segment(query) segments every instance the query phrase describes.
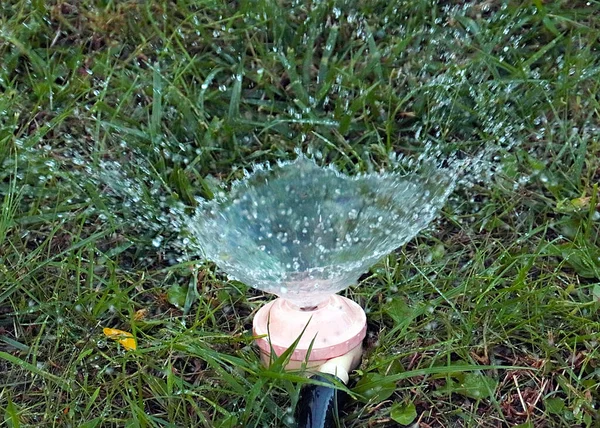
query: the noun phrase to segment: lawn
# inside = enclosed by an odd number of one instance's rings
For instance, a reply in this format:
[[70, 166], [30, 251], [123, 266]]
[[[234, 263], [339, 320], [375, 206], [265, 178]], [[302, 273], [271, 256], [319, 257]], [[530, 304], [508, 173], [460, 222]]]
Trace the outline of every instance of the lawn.
[[[344, 0], [303, 1], [133, 0], [9, 0], [0, 2], [0, 423], [12, 427], [292, 427], [300, 387], [306, 380], [296, 373], [261, 366], [251, 331], [253, 313], [272, 297], [229, 279], [211, 263], [187, 252], [173, 212], [192, 213], [199, 198], [212, 198], [221, 184], [230, 185], [255, 164], [295, 158], [294, 149], [319, 151], [322, 161], [350, 174], [389, 167], [391, 155], [418, 156], [426, 147], [476, 160], [434, 223], [408, 244], [383, 259], [343, 294], [361, 304], [369, 316], [365, 356], [348, 384], [353, 396], [340, 416], [345, 427], [417, 426], [422, 427], [555, 427], [596, 426], [600, 421], [600, 317], [600, 1], [520, 1]], [[104, 334], [105, 327], [131, 332], [138, 349]]]

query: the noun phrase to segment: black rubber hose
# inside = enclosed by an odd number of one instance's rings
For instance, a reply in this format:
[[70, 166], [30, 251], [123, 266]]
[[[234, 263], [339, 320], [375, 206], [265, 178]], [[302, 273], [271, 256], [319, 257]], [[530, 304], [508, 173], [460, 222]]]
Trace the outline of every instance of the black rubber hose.
[[[335, 388], [331, 377], [327, 377], [319, 375], [314, 375], [312, 379], [332, 385], [331, 387], [311, 384], [307, 384], [302, 387], [300, 392], [300, 396], [296, 410], [297, 428], [334, 428], [340, 426], [339, 421], [338, 413], [347, 399], [347, 395], [345, 392]], [[340, 383], [342, 380], [336, 378]]]

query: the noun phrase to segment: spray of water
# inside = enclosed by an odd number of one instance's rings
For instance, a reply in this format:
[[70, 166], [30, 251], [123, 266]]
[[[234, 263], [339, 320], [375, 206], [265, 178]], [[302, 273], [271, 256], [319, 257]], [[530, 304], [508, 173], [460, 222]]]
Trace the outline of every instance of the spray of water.
[[419, 170], [409, 174], [390, 172], [363, 174], [352, 176], [343, 175], [332, 167], [320, 167], [312, 159], [300, 154], [296, 160], [271, 167], [261, 166], [242, 180], [234, 184], [229, 192], [211, 201], [202, 202], [187, 224], [186, 233], [189, 238], [188, 250], [212, 260], [229, 275], [251, 286], [286, 298], [301, 306], [316, 306], [329, 295], [345, 288], [356, 282], [359, 276], [380, 258], [411, 239], [434, 219], [454, 187], [456, 175], [445, 169], [423, 164]]
[[161, 182], [148, 179], [153, 173], [142, 161], [135, 175], [130, 176], [119, 162], [103, 162], [94, 179], [116, 197], [130, 226], [153, 233], [152, 246], [164, 248], [167, 242], [173, 263], [195, 260], [210, 260], [231, 277], [255, 288], [284, 297], [302, 307], [315, 306], [332, 294], [356, 283], [360, 275], [385, 255], [409, 241], [432, 222], [455, 189], [467, 187], [478, 181], [491, 179], [497, 166], [490, 148], [469, 156], [443, 145], [428, 144], [415, 156], [392, 153], [379, 171], [371, 164], [367, 173], [345, 174], [323, 160], [320, 152], [296, 150], [295, 160], [255, 165], [228, 189], [223, 185], [215, 190], [215, 197], [210, 200], [198, 198], [196, 208], [191, 207], [166, 195]]

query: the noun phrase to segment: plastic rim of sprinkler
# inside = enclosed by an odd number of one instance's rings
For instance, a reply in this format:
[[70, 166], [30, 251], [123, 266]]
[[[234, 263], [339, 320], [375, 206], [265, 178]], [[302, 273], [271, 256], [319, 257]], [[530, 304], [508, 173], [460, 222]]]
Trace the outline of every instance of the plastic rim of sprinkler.
[[278, 357], [284, 352], [300, 337], [295, 349], [292, 353], [290, 359], [298, 361], [306, 360], [308, 354], [308, 361], [328, 360], [346, 354], [360, 344], [366, 335], [366, 316], [364, 311], [358, 304], [347, 298], [337, 295], [332, 295], [328, 300], [322, 303], [312, 310], [304, 310], [282, 298], [278, 298], [264, 306], [258, 311], [253, 320], [253, 331], [255, 336], [264, 336], [256, 339], [257, 344], [263, 353], [269, 355], [273, 350]]

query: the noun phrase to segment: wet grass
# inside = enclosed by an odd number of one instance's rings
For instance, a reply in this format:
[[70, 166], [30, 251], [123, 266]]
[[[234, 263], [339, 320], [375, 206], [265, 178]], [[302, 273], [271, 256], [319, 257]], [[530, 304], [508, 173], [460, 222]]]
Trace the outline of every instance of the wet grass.
[[[345, 427], [395, 426], [395, 420], [429, 426], [592, 426], [598, 422], [600, 270], [599, 209], [600, 5], [597, 1], [449, 2], [422, 1], [278, 3], [270, 0], [230, 2], [164, 1], [149, 2], [97, 0], [40, 2], [16, 0], [0, 4], [0, 397], [0, 417], [9, 426], [206, 426], [292, 426], [291, 412], [298, 398], [298, 375], [261, 367], [251, 339], [251, 315], [270, 297], [228, 280], [209, 263], [177, 263], [167, 210], [175, 204], [194, 205], [194, 196], [210, 197], [217, 179], [232, 182], [252, 163], [289, 158], [294, 147], [314, 148], [345, 171], [386, 165], [390, 152], [419, 153], [428, 141], [470, 153], [493, 146], [495, 178], [476, 182], [454, 195], [434, 227], [372, 268], [348, 294], [368, 311], [369, 327], [365, 358], [351, 385], [356, 396], [342, 415]], [[131, 352], [102, 334], [104, 326], [133, 332], [139, 347]], [[109, 176], [121, 173], [124, 192], [111, 192], [98, 170]]]

